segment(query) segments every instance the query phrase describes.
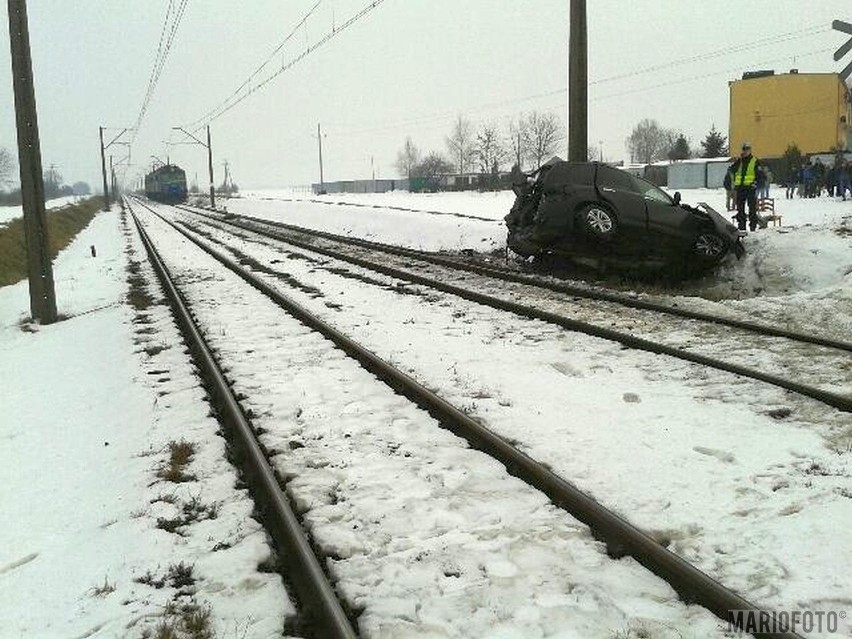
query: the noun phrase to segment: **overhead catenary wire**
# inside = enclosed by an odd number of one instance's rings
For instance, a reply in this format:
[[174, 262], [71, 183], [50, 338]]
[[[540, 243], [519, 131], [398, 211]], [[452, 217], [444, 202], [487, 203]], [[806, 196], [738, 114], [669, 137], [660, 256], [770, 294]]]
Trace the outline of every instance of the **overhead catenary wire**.
[[[590, 87], [611, 82], [653, 73], [675, 67], [740, 53], [784, 42], [813, 36], [818, 33], [826, 33], [832, 30], [817, 24], [804, 28], [773, 35], [751, 42], [716, 49], [697, 55], [686, 57], [612, 76], [600, 78], [589, 82]], [[341, 135], [354, 135], [379, 132], [408, 126], [427, 125], [452, 119], [458, 116], [458, 110], [449, 110], [441, 112], [406, 118], [390, 123], [360, 126], [329, 122], [327, 126], [334, 126]], [[590, 101], [599, 101], [633, 94], [673, 85], [696, 81], [709, 77], [741, 72], [741, 66], [708, 74], [704, 73], [683, 78], [598, 96], [590, 97]], [[472, 112], [488, 111], [497, 107], [512, 105], [567, 93], [567, 86], [561, 88], [513, 99], [493, 102], [478, 105]], [[783, 61], [788, 58], [778, 58], [751, 63], [759, 66]], [[801, 54], [800, 57], [817, 55], [833, 48], [816, 50]], [[550, 110], [564, 107], [564, 105], [554, 105], [543, 108]]]
[[240, 93], [274, 58], [305, 24], [310, 16], [315, 12], [322, 2], [322, 0], [318, 0], [313, 6], [301, 19], [284, 39], [260, 65], [227, 97], [212, 109], [196, 120], [183, 126], [186, 128], [191, 128], [201, 122], [205, 122], [209, 118], [227, 105], [240, 94]]
[[190, 0], [180, 0], [179, 6], [175, 9], [175, 0], [169, 0], [154, 61], [147, 88], [140, 110], [133, 128], [134, 132], [133, 139], [138, 131], [146, 114], [177, 33]]
[[[350, 127], [345, 124], [328, 123], [328, 126], [337, 126], [336, 133], [342, 135], [355, 135], [378, 132], [410, 126], [427, 125], [448, 121], [458, 116], [458, 111], [454, 110], [418, 116], [380, 125], [361, 127]], [[741, 71], [743, 67], [731, 67], [712, 73], [703, 73], [659, 83], [646, 85], [612, 93], [589, 97], [591, 103], [645, 92], [674, 85], [690, 83], [717, 76], [729, 76]], [[514, 99], [481, 104], [467, 113], [487, 111], [500, 106], [506, 106], [553, 96], [567, 94], [567, 86], [563, 88]], [[660, 64], [643, 70], [639, 70], [617, 77], [622, 78], [660, 70]], [[799, 57], [808, 57], [834, 50], [834, 46], [799, 54]], [[753, 64], [760, 66], [780, 62], [787, 59], [787, 57], [760, 61]], [[564, 103], [541, 107], [548, 111], [564, 108]], [[589, 84], [601, 84], [615, 78], [602, 78]], [[672, 61], [671, 66], [679, 64], [679, 61]]]
[[[204, 116], [185, 126], [185, 128], [192, 128], [196, 131], [211, 123], [232, 109], [254, 93], [262, 89], [280, 75], [293, 67], [306, 57], [370, 13], [384, 2], [384, 0], [373, 0], [345, 22], [339, 26], [333, 25], [331, 30], [315, 43], [309, 46], [301, 53], [286, 63], [282, 63], [281, 67], [241, 94], [239, 92], [249, 84], [252, 78], [257, 72], [245, 82], [241, 86], [230, 98], [225, 100], [221, 105]], [[260, 66], [265, 67], [269, 60]]]

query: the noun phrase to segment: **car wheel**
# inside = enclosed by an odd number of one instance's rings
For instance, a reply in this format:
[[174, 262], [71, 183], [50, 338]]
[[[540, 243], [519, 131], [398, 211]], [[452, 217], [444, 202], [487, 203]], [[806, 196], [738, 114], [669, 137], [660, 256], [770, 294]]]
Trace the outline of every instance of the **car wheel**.
[[587, 206], [580, 212], [580, 223], [587, 233], [599, 239], [610, 239], [615, 235], [617, 227], [615, 215], [609, 210], [600, 205], [595, 204]]
[[699, 235], [696, 240], [694, 246], [694, 252], [699, 256], [706, 259], [717, 259], [722, 257], [727, 250], [726, 244], [722, 237], [715, 233], [709, 232], [704, 232]]

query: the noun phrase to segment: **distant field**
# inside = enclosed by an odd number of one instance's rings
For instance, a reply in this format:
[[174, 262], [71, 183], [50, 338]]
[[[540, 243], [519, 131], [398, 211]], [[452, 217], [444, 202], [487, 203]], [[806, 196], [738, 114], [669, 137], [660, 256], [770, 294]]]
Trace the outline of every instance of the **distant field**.
[[[51, 249], [51, 259], [55, 258], [59, 251], [66, 247], [81, 230], [87, 226], [99, 209], [100, 199], [90, 198], [79, 203], [48, 211], [47, 216], [48, 231]], [[26, 251], [23, 218], [18, 217], [12, 220], [5, 226], [0, 226], [0, 287], [16, 283], [27, 278]]]

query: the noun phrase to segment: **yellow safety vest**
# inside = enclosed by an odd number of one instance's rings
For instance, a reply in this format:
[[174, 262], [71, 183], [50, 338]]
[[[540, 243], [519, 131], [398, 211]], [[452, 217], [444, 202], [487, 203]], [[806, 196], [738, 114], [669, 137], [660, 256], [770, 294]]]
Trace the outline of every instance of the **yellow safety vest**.
[[733, 184], [735, 187], [740, 186], [750, 186], [754, 184], [756, 179], [756, 172], [757, 158], [751, 156], [743, 168], [742, 159], [733, 176]]

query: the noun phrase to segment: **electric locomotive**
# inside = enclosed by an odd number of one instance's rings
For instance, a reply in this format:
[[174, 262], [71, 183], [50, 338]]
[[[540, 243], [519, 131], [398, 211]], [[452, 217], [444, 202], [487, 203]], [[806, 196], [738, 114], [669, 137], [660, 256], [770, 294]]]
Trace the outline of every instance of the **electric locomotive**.
[[145, 176], [145, 194], [149, 199], [165, 203], [178, 203], [187, 201], [187, 184], [185, 171], [175, 165], [161, 165]]

